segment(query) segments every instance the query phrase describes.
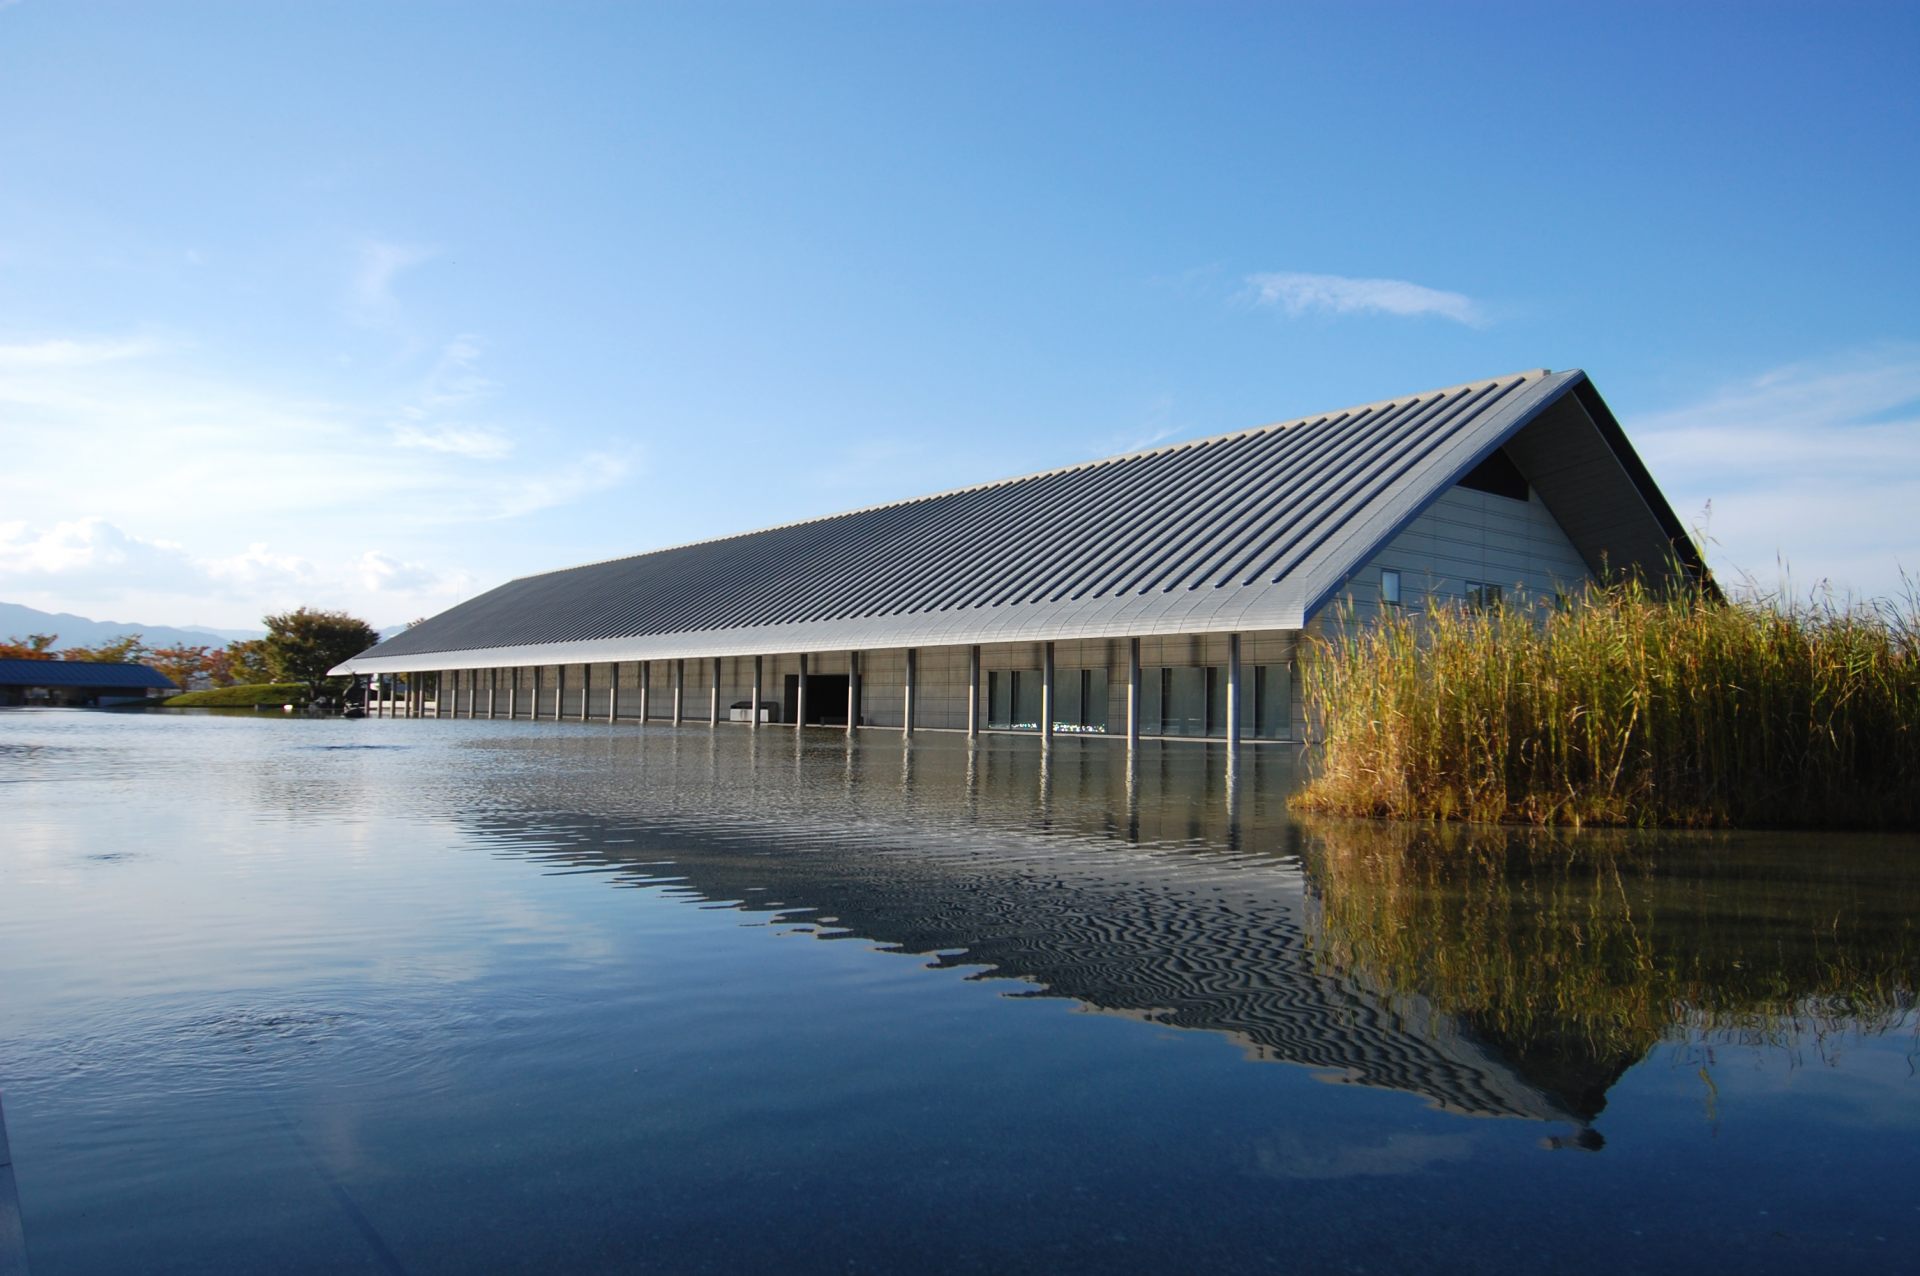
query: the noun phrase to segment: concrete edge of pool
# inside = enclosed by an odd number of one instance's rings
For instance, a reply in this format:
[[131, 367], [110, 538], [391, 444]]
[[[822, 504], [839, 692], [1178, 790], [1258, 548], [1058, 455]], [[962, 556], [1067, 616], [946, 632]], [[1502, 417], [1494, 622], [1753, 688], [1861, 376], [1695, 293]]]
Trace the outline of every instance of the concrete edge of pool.
[[3, 1096], [0, 1096], [0, 1276], [28, 1276], [23, 1229], [5, 1123]]

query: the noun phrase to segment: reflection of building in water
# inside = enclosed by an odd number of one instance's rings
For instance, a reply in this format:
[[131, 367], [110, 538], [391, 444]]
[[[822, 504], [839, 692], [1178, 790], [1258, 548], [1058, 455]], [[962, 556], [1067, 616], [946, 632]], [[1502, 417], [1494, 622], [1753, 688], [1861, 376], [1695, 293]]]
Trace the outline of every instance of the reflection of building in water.
[[[1009, 740], [970, 750], [960, 741], [925, 741], [908, 747], [752, 748], [746, 735], [699, 735], [627, 737], [608, 767], [569, 765], [551, 756], [521, 767], [526, 751], [549, 748], [522, 737], [496, 758], [526, 782], [502, 778], [493, 808], [464, 818], [492, 841], [516, 842], [541, 861], [608, 870], [611, 882], [659, 889], [818, 926], [820, 934], [860, 939], [1034, 985], [1030, 995], [1069, 998], [1097, 1011], [1229, 1036], [1254, 1059], [1310, 1066], [1341, 1082], [1405, 1090], [1455, 1112], [1580, 1121], [1598, 1109], [1587, 1094], [1563, 1095], [1444, 1015], [1322, 963], [1311, 930], [1318, 915], [1279, 796], [1290, 786], [1290, 756], [1269, 754], [1245, 804], [1224, 802], [1225, 770], [1192, 749], [1147, 750], [1134, 771], [1097, 745], [1040, 748]], [[583, 757], [604, 756], [604, 742], [576, 739]]]

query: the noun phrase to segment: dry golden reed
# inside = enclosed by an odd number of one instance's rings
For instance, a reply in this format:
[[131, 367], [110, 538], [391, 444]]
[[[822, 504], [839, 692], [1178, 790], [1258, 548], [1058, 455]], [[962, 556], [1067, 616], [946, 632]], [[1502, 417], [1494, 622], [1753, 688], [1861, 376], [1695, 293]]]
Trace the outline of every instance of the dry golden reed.
[[1692, 591], [1663, 597], [1632, 580], [1593, 589], [1571, 605], [1542, 615], [1504, 606], [1481, 611], [1453, 607], [1334, 627], [1305, 664], [1305, 689], [1318, 736], [1313, 778], [1294, 800], [1303, 809], [1362, 816], [1549, 824], [1910, 828], [1920, 826], [1920, 609], [1912, 589], [1901, 604], [1786, 603], [1774, 597], [1725, 602]]

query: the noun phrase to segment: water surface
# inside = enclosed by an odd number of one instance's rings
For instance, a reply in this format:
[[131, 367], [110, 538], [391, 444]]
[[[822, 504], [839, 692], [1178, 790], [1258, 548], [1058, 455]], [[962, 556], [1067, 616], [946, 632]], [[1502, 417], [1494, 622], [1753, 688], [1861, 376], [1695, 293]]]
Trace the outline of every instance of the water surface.
[[0, 713], [0, 1081], [34, 1271], [732, 1271], [1599, 1270], [1906, 1262], [1920, 1236], [1920, 1094], [1913, 995], [1920, 964], [1920, 838], [1796, 835], [1550, 837], [1289, 819], [1290, 752], [1147, 745], [1130, 771], [1114, 741], [923, 737], [535, 723], [285, 721], [256, 715]]

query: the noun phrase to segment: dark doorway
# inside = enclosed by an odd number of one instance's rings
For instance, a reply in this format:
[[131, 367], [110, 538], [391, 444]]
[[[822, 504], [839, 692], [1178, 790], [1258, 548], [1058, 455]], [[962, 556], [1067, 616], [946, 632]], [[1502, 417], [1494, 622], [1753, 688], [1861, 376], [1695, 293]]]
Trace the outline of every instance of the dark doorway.
[[[850, 676], [845, 674], [813, 674], [809, 673], [805, 725], [846, 726]], [[798, 674], [787, 674], [785, 678], [782, 721], [791, 724], [795, 722], [798, 703]]]

